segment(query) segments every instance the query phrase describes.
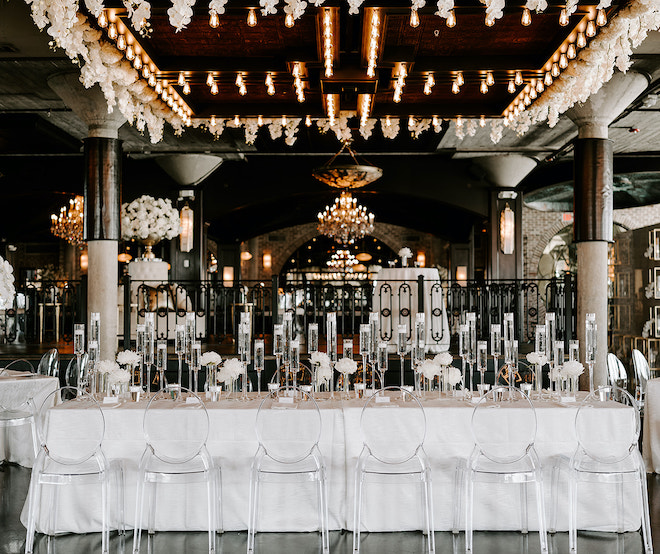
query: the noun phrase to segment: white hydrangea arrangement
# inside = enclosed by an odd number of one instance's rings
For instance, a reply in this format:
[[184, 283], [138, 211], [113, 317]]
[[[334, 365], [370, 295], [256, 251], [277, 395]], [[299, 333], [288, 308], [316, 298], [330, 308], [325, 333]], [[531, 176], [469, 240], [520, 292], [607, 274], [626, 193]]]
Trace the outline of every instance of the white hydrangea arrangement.
[[453, 357], [450, 352], [445, 351], [438, 354], [434, 357], [433, 361], [441, 366], [450, 366], [453, 361]]
[[438, 376], [442, 373], [442, 369], [441, 365], [436, 362], [435, 359], [427, 359], [419, 365], [418, 370], [426, 379], [433, 379]]
[[566, 378], [576, 378], [584, 373], [584, 368], [583, 364], [578, 361], [568, 361], [564, 363], [562, 371], [562, 376]]
[[462, 376], [461, 371], [457, 368], [453, 366], [449, 366], [444, 368], [443, 373], [444, 379], [446, 384], [450, 386], [455, 386], [462, 382]]
[[122, 237], [124, 240], [137, 239], [146, 239], [151, 236], [157, 236], [158, 240], [165, 239], [172, 239], [179, 235], [181, 231], [179, 213], [172, 205], [171, 200], [162, 198], [156, 199], [148, 195], [144, 195], [133, 201], [122, 205], [121, 216]]
[[221, 356], [217, 353], [213, 351], [210, 351], [203, 353], [200, 359], [200, 364], [204, 366], [213, 365], [218, 366], [222, 361]]
[[97, 368], [98, 374], [107, 374], [107, 381], [109, 385], [115, 385], [127, 383], [130, 381], [131, 376], [130, 372], [121, 368], [118, 363], [112, 360], [103, 360], [98, 363]]
[[234, 381], [239, 378], [243, 371], [243, 364], [236, 358], [232, 358], [226, 360], [218, 373], [217, 377], [218, 383], [227, 383], [231, 381]]
[[343, 374], [352, 374], [356, 372], [359, 367], [355, 361], [348, 358], [342, 358], [336, 363], [335, 368], [338, 371]]
[[0, 309], [8, 309], [12, 307], [14, 302], [15, 292], [13, 269], [11, 264], [0, 256]]
[[116, 359], [117, 363], [121, 366], [127, 366], [133, 368], [137, 366], [140, 362], [140, 356], [137, 352], [130, 350], [125, 350], [118, 353]]
[[327, 383], [332, 379], [332, 369], [329, 356], [323, 352], [318, 351], [312, 353], [311, 358], [312, 364], [316, 365], [316, 384]]
[[537, 352], [531, 352], [526, 355], [527, 360], [530, 364], [539, 365], [543, 366], [548, 363], [547, 356], [544, 354]]

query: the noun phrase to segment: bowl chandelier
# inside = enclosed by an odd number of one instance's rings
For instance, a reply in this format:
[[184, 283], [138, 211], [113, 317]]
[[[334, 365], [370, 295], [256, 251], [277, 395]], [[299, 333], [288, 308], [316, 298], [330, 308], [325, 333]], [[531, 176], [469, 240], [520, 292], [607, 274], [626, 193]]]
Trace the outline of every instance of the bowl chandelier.
[[360, 205], [349, 191], [342, 191], [339, 197], [335, 198], [334, 204], [326, 207], [325, 211], [318, 214], [318, 224], [317, 228], [320, 233], [332, 238], [340, 244], [351, 244], [355, 241], [373, 232], [374, 215], [368, 211], [366, 207]]
[[[334, 188], [347, 189], [355, 189], [363, 187], [374, 182], [382, 176], [382, 169], [367, 163], [362, 163], [358, 162], [357, 156], [350, 146], [350, 141], [344, 141], [341, 149], [323, 166], [314, 170], [312, 174], [316, 179]], [[350, 155], [354, 163], [352, 164], [334, 164], [338, 156], [345, 152]]]
[[348, 270], [349, 272], [353, 271], [353, 267], [359, 264], [359, 263], [355, 256], [348, 250], [344, 249], [340, 249], [333, 253], [330, 259], [326, 263], [328, 267]]

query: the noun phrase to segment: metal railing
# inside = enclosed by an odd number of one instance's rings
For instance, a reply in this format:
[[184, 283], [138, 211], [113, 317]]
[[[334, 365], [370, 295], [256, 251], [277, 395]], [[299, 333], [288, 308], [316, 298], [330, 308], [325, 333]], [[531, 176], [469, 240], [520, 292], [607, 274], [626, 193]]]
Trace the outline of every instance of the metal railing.
[[[415, 313], [425, 312], [431, 343], [448, 345], [467, 312], [476, 312], [478, 337], [487, 340], [491, 323], [502, 323], [504, 314], [513, 311], [520, 343], [534, 342], [534, 325], [543, 322], [546, 311], [555, 311], [558, 339], [567, 341], [575, 337], [576, 321], [575, 283], [569, 274], [564, 279], [538, 280], [441, 281], [418, 280], [344, 283], [286, 283], [273, 276], [272, 282], [243, 281], [228, 287], [221, 281], [135, 281], [126, 276], [122, 281], [123, 299], [119, 306], [119, 340], [128, 349], [135, 337], [136, 324], [143, 322], [146, 312], [156, 311], [156, 330], [158, 338], [173, 340], [177, 324], [184, 324], [187, 312], [195, 312], [199, 339], [219, 342], [233, 339], [240, 311], [252, 312], [253, 334], [259, 337], [270, 336], [273, 325], [285, 311], [293, 313], [297, 333], [305, 336], [310, 322], [317, 322], [322, 336], [325, 330], [325, 315], [330, 312], [337, 312], [338, 332], [343, 335], [357, 335], [360, 323], [368, 323], [370, 311], [380, 313], [381, 339], [387, 341], [396, 340], [397, 325], [406, 324], [409, 333], [414, 329]], [[5, 342], [13, 342], [21, 331], [27, 342], [45, 342], [70, 341], [74, 322], [86, 322], [86, 281], [59, 281], [24, 284], [19, 286], [14, 308], [0, 316], [0, 331]]]

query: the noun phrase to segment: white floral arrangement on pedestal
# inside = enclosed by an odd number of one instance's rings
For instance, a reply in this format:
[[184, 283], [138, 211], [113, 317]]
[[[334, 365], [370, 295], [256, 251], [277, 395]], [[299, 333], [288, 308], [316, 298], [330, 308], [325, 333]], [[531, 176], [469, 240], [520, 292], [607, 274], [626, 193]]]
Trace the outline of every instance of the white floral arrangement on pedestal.
[[436, 363], [443, 367], [447, 367], [451, 365], [453, 361], [453, 356], [447, 350], [436, 355], [433, 360]]
[[13, 269], [10, 263], [0, 256], [0, 309], [8, 309], [12, 307], [14, 302], [15, 292]]
[[207, 366], [212, 365], [216, 366], [220, 364], [222, 360], [221, 356], [216, 352], [212, 351], [208, 351], [203, 354], [200, 358], [200, 364], [203, 366]]
[[137, 366], [140, 362], [140, 356], [137, 352], [130, 350], [125, 350], [118, 353], [116, 357], [117, 363], [121, 366], [128, 366], [129, 368], [133, 368]]
[[413, 254], [410, 248], [406, 247], [402, 247], [404, 248], [401, 248], [398, 254], [401, 259], [402, 263], [402, 267], [406, 267], [408, 262], [408, 258], [412, 258]]
[[227, 383], [235, 381], [239, 378], [243, 371], [243, 364], [236, 358], [232, 358], [226, 360], [218, 373], [217, 378], [218, 383]]
[[461, 383], [462, 381], [462, 376], [461, 371], [457, 368], [453, 366], [446, 366], [443, 370], [443, 377], [447, 385], [453, 387]]
[[426, 379], [432, 380], [436, 377], [441, 375], [443, 370], [442, 366], [433, 359], [428, 359], [419, 364], [418, 370], [423, 376]]
[[357, 364], [354, 360], [347, 358], [342, 358], [336, 363], [335, 368], [338, 371], [343, 374], [352, 374], [356, 372], [358, 368]]
[[312, 365], [316, 365], [316, 380], [318, 386], [324, 383], [329, 383], [332, 377], [332, 369], [329, 356], [323, 352], [318, 351], [312, 353], [311, 358]]
[[134, 239], [147, 240], [155, 237], [159, 240], [164, 239], [173, 239], [181, 233], [179, 213], [172, 205], [171, 200], [162, 198], [156, 199], [148, 195], [144, 195], [133, 201], [122, 205], [121, 216], [122, 239], [127, 240]]
[[547, 357], [545, 354], [537, 352], [531, 352], [526, 355], [527, 360], [530, 364], [543, 366], [548, 363]]
[[97, 370], [100, 375], [108, 375], [106, 377], [108, 385], [113, 386], [129, 383], [131, 376], [130, 371], [122, 369], [118, 363], [112, 360], [101, 360], [97, 366]]

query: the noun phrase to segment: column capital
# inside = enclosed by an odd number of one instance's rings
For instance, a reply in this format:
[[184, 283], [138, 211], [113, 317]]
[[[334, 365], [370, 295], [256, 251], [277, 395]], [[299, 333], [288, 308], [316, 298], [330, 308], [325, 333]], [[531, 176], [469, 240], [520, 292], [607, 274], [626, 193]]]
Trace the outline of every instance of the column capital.
[[62, 100], [88, 127], [88, 137], [110, 138], [114, 139], [118, 138], [118, 129], [127, 121], [115, 105], [113, 113], [108, 113], [108, 104], [99, 86], [95, 85], [87, 90], [81, 83], [78, 72], [69, 72], [52, 75], [48, 80], [48, 84], [52, 90], [58, 94]]
[[596, 93], [592, 95], [584, 102], [576, 104], [565, 113], [578, 127], [578, 138], [608, 138], [608, 127], [611, 122], [622, 113], [625, 108], [647, 88], [649, 82], [647, 77], [635, 71], [630, 71], [626, 74], [618, 72]]

